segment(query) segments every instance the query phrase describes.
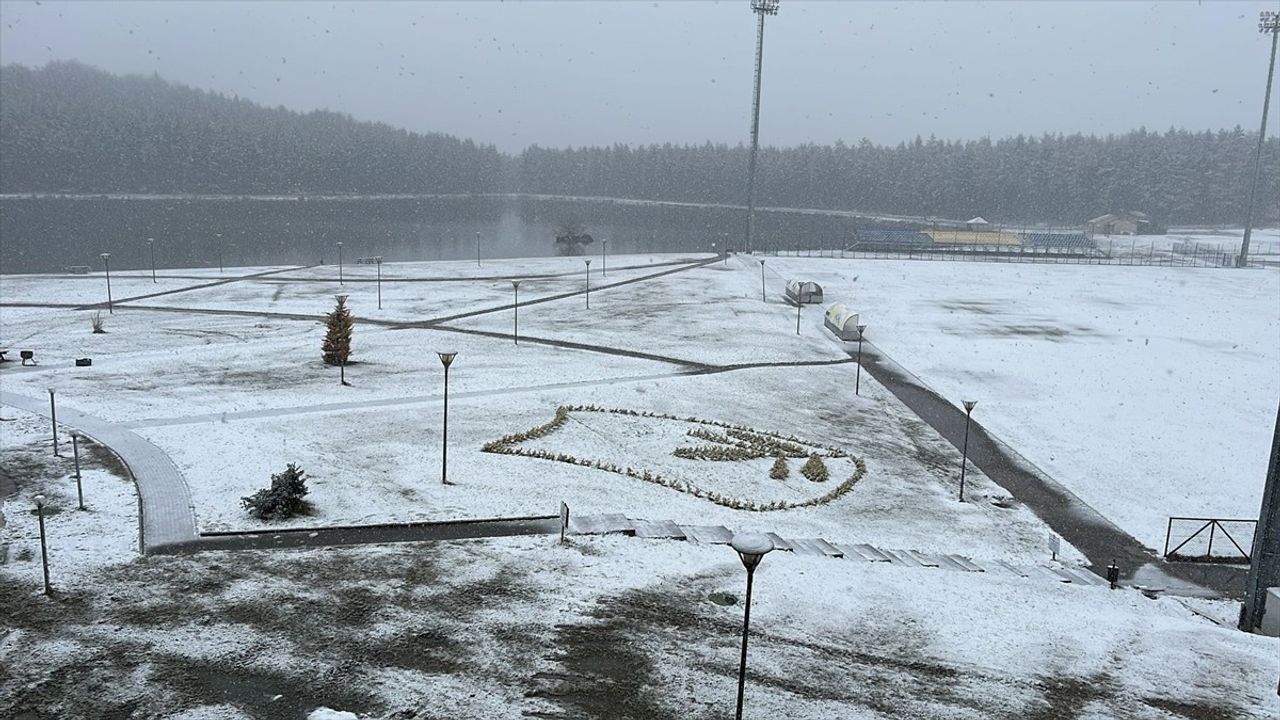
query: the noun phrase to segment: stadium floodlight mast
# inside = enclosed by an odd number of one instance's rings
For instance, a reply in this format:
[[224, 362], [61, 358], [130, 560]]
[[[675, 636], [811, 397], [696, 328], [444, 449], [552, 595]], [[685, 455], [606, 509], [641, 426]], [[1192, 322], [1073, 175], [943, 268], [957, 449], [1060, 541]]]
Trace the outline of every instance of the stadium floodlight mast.
[[1247, 267], [1253, 216], [1257, 188], [1261, 172], [1261, 154], [1263, 150], [1271, 90], [1274, 73], [1277, 45], [1277, 41], [1280, 37], [1280, 13], [1273, 11], [1264, 11], [1259, 14], [1258, 32], [1272, 34], [1269, 67], [1267, 77], [1261, 123], [1254, 159], [1254, 169], [1246, 215], [1245, 226], [1241, 249], [1237, 264], [1238, 267]]
[[758, 148], [763, 42], [765, 19], [766, 15], [776, 15], [779, 8], [779, 0], [752, 0], [751, 5], [752, 12], [758, 15], [757, 41], [756, 46], [753, 103], [752, 109], [751, 142], [748, 175], [746, 232], [745, 252], [753, 251], [755, 182]]

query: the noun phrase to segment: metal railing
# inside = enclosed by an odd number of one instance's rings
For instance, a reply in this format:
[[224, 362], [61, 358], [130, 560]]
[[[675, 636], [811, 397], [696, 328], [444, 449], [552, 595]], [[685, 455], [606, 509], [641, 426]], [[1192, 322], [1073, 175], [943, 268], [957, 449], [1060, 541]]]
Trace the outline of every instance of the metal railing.
[[[1163, 556], [1170, 561], [1232, 563], [1250, 564], [1250, 548], [1252, 544], [1252, 536], [1257, 524], [1257, 520], [1214, 518], [1180, 517], [1169, 517]], [[1181, 541], [1171, 548], [1174, 539], [1173, 532], [1175, 522], [1192, 524], [1194, 531], [1184, 537], [1180, 534]], [[1215, 541], [1220, 550], [1225, 549], [1224, 553], [1214, 554]], [[1233, 528], [1237, 534], [1232, 534]]]

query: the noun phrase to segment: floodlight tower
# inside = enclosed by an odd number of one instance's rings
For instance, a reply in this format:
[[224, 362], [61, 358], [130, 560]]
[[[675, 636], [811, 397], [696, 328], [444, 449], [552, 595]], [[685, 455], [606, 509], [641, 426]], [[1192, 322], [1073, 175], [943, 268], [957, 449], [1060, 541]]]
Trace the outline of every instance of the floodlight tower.
[[1272, 34], [1271, 49], [1261, 123], [1254, 161], [1254, 169], [1246, 215], [1244, 234], [1237, 266], [1246, 268], [1252, 227], [1253, 211], [1256, 197], [1256, 193], [1261, 171], [1261, 154], [1263, 149], [1269, 105], [1269, 101], [1276, 58], [1277, 40], [1280, 36], [1280, 13], [1273, 11], [1262, 11], [1260, 15], [1258, 25], [1259, 32]]
[[754, 190], [758, 148], [759, 115], [760, 105], [763, 41], [766, 15], [776, 15], [779, 8], [779, 0], [752, 0], [751, 9], [758, 17], [757, 38], [755, 60], [754, 88], [751, 133], [751, 145], [748, 176], [746, 237], [745, 246], [746, 253], [753, 251], [754, 215]]

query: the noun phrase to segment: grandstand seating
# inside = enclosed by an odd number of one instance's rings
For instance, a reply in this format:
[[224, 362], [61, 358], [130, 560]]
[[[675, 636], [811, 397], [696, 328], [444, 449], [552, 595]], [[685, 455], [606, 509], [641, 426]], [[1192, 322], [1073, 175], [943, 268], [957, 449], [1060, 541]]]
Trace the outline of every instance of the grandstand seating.
[[854, 232], [855, 248], [866, 249], [898, 249], [921, 248], [932, 245], [931, 239], [922, 233], [912, 230], [859, 229]]
[[1026, 233], [1022, 235], [1023, 246], [1031, 248], [1045, 248], [1074, 250], [1081, 249], [1091, 249], [1096, 246], [1082, 233]]

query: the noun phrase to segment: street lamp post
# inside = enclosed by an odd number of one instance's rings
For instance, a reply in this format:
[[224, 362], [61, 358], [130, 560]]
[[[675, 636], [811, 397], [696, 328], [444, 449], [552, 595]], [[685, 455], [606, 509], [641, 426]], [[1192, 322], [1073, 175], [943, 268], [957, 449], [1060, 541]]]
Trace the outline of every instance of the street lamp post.
[[109, 266], [110, 253], [103, 252], [105, 253], [100, 253], [100, 257], [104, 263], [107, 291], [107, 301], [109, 314], [113, 314], [113, 308], [111, 288]]
[[476, 233], [476, 253], [477, 267], [481, 267], [481, 255], [480, 248], [481, 234], [478, 230]]
[[438, 351], [438, 355], [444, 368], [443, 426], [442, 437], [442, 484], [446, 485], [450, 484], [447, 479], [447, 452], [448, 408], [448, 387], [449, 369], [457, 354], [457, 351]]
[[857, 372], [855, 384], [855, 395], [860, 395], [860, 377], [862, 364], [861, 361], [863, 336], [867, 327], [866, 323], [856, 326], [859, 333], [858, 341], [857, 360]]
[[342, 240], [337, 242], [339, 265], [339, 279], [340, 285], [344, 285], [343, 272], [343, 244]]
[[381, 271], [382, 257], [377, 255], [374, 259], [377, 269], [377, 299], [378, 309], [382, 310], [381, 285]]
[[765, 259], [760, 259], [761, 275], [762, 298], [762, 302], [767, 302], [766, 292], [765, 287]]
[[758, 20], [751, 132], [751, 146], [748, 174], [746, 243], [744, 248], [747, 253], [754, 249], [753, 242], [754, 223], [755, 179], [758, 149], [760, 98], [764, 27], [766, 15], [774, 15], [778, 12], [779, 0], [751, 0], [751, 10], [758, 15]]
[[797, 310], [797, 320], [796, 331], [797, 335], [801, 335], [801, 317], [802, 303], [799, 290], [798, 291], [795, 299]]
[[217, 239], [217, 249], [219, 268], [220, 275], [224, 271], [223, 260], [223, 243], [222, 241], [223, 233], [216, 233], [215, 235]]
[[77, 488], [78, 502], [78, 509], [82, 511], [86, 509], [83, 501], [82, 480], [78, 450], [78, 444], [79, 434], [76, 430], [70, 433], [73, 444], [73, 452], [75, 467], [75, 476]]
[[965, 474], [967, 463], [967, 447], [972, 409], [976, 406], [977, 401], [973, 400], [965, 400], [963, 403], [966, 413], [966, 420], [965, 431], [962, 449], [962, 462], [960, 482], [959, 497], [960, 502], [964, 502], [964, 496]]
[[1246, 267], [1252, 228], [1253, 213], [1257, 188], [1261, 172], [1261, 154], [1263, 149], [1277, 46], [1277, 40], [1280, 36], [1280, 13], [1273, 11], [1263, 11], [1260, 15], [1258, 25], [1259, 32], [1272, 34], [1270, 57], [1260, 130], [1254, 158], [1254, 169], [1246, 215], [1245, 227], [1238, 264], [1239, 267]]
[[38, 494], [34, 498], [38, 519], [41, 548], [42, 565], [43, 575], [43, 586], [44, 594], [48, 596], [52, 594], [52, 590], [49, 577], [49, 572], [47, 548], [47, 540], [44, 519], [44, 514], [43, 510], [45, 502], [45, 498], [42, 494]]
[[48, 391], [50, 401], [51, 417], [51, 423], [53, 446], [53, 455], [59, 458], [58, 445], [58, 439], [56, 415], [55, 394], [55, 388], [49, 386]]
[[153, 284], [157, 284], [155, 264], [154, 243], [154, 238], [147, 238], [150, 256], [151, 272], [153, 280]]
[[518, 344], [518, 290], [521, 280], [512, 280], [511, 283], [513, 287], [514, 296], [513, 335], [514, 344]]
[[765, 554], [774, 549], [773, 541], [766, 535], [758, 533], [741, 533], [733, 536], [730, 544], [738, 553], [747, 573], [747, 585], [744, 609], [744, 618], [738, 686], [736, 720], [742, 720], [750, 615], [754, 572]]
[[590, 278], [589, 267], [591, 263], [591, 259], [586, 259], [585, 261], [586, 271], [586, 291], [585, 295], [586, 299], [586, 309], [590, 308], [589, 300], [590, 294]]
[[602, 252], [601, 265], [602, 277], [607, 276], [607, 247], [608, 239], [602, 239]]

